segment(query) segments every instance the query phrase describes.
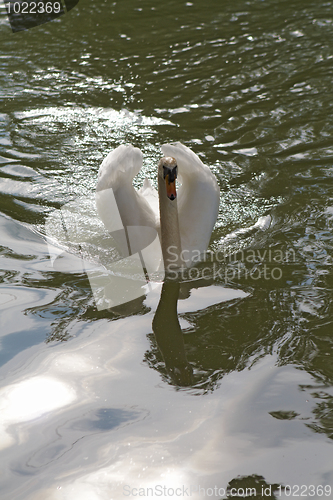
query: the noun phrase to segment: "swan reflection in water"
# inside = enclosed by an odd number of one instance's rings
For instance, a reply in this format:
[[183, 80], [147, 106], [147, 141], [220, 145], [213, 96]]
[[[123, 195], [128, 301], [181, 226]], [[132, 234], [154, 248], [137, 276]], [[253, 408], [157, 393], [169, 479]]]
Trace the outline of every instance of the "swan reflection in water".
[[156, 341], [164, 360], [166, 369], [172, 380], [176, 385], [185, 386], [193, 385], [193, 371], [191, 366], [188, 362], [186, 355], [183, 334], [180, 325], [177, 312], [177, 306], [180, 288], [180, 282], [174, 280], [166, 279], [163, 284], [159, 303], [156, 310], [152, 324], [152, 326]]

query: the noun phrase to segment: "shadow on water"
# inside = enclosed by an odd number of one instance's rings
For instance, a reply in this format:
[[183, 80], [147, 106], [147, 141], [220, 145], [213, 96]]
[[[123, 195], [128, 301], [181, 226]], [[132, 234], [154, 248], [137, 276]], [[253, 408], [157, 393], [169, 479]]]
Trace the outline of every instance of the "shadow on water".
[[249, 476], [240, 476], [230, 481], [227, 487], [227, 495], [224, 500], [231, 498], [240, 498], [249, 497], [259, 499], [276, 499], [281, 496], [281, 492], [278, 484], [270, 484], [266, 482], [262, 476], [254, 475]]

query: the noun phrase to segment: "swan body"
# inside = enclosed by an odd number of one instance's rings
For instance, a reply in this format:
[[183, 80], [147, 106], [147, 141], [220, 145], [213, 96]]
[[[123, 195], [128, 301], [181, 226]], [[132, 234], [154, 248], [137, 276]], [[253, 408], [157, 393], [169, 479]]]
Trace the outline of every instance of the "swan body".
[[[207, 250], [212, 230], [217, 219], [219, 204], [219, 188], [215, 177], [208, 167], [204, 165], [196, 154], [183, 144], [178, 143], [164, 144], [161, 148], [164, 156], [160, 161], [158, 168], [158, 192], [146, 178], [142, 187], [136, 191], [132, 182], [142, 167], [142, 152], [131, 145], [122, 145], [109, 153], [102, 163], [99, 171], [96, 196], [97, 211], [106, 228], [114, 238], [118, 249], [124, 257], [150, 248], [153, 253], [156, 249], [156, 237], [161, 240], [162, 250], [165, 266], [168, 260], [166, 247], [174, 247], [171, 261], [175, 263], [175, 267], [189, 266]], [[181, 184], [176, 194], [167, 195], [167, 187], [173, 171]]]

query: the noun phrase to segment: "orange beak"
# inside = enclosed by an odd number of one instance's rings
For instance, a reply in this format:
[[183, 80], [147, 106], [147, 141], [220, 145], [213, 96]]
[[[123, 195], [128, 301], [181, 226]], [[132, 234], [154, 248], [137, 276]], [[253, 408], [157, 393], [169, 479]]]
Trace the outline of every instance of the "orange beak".
[[169, 175], [166, 175], [165, 179], [166, 183], [166, 191], [167, 195], [170, 200], [174, 200], [175, 199], [177, 195], [176, 190], [176, 183], [175, 179], [171, 182], [169, 182]]

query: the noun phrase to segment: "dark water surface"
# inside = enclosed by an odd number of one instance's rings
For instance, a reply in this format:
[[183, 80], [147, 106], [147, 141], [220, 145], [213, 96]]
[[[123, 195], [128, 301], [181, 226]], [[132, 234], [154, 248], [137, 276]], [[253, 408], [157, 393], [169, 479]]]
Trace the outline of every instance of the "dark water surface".
[[[1, 499], [105, 500], [140, 497], [149, 498], [243, 498], [248, 488], [256, 488], [256, 498], [333, 497], [333, 365], [332, 361], [333, 147], [332, 132], [333, 2], [260, 0], [224, 2], [211, 0], [186, 2], [141, 0], [117, 2], [79, 0], [77, 7], [57, 20], [26, 32], [11, 34], [1, 31], [0, 78], [0, 336], [0, 407]], [[177, 320], [165, 314], [155, 336], [152, 327], [161, 287], [143, 299], [114, 310], [97, 310], [87, 274], [71, 268], [58, 270], [52, 265], [45, 237], [47, 221], [67, 203], [81, 204], [93, 199], [99, 165], [108, 152], [122, 143], [132, 143], [144, 152], [144, 173], [154, 184], [161, 143], [180, 141], [194, 150], [216, 175], [221, 189], [220, 214], [211, 239], [211, 250], [226, 249], [228, 257], [218, 264], [215, 281], [181, 283], [178, 307], [182, 335], [177, 329]], [[166, 304], [175, 300], [179, 289], [163, 289]]]

